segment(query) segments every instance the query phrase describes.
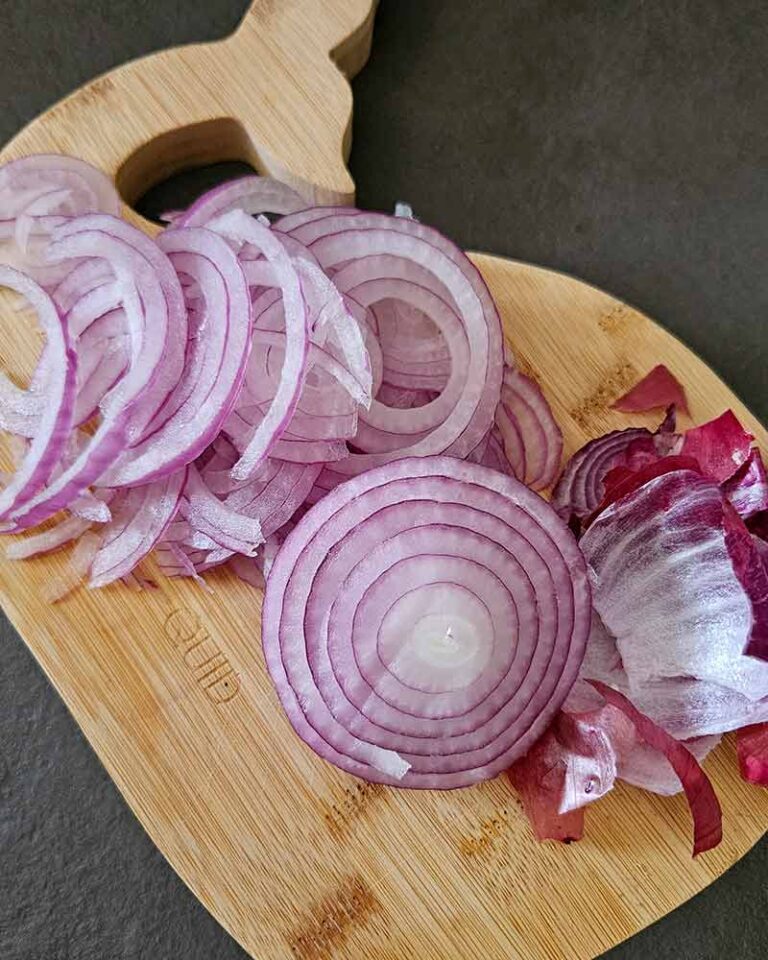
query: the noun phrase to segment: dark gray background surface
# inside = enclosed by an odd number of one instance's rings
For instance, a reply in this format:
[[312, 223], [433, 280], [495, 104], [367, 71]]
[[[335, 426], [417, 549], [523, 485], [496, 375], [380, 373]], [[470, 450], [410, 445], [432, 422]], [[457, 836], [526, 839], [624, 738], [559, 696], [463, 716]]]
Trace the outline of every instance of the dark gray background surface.
[[[768, 418], [766, 387], [768, 184], [767, 97], [768, 12], [763, 0], [382, 0], [371, 61], [355, 82], [355, 132], [351, 164], [361, 206], [390, 209], [395, 199], [409, 200], [422, 220], [439, 226], [463, 245], [554, 266], [602, 286], [657, 318], [702, 354], [763, 420]], [[3, 620], [0, 652], [0, 960], [223, 960], [245, 956], [187, 891], [146, 837], [18, 637]], [[243, 0], [59, 0], [0, 0], [0, 143], [56, 99], [95, 75], [129, 58], [177, 43], [218, 38], [233, 29], [245, 7]], [[724, 878], [668, 918], [608, 954], [612, 960], [711, 960], [768, 956], [768, 843], [765, 839]], [[166, 209], [191, 190], [189, 179], [147, 198], [148, 209]]]

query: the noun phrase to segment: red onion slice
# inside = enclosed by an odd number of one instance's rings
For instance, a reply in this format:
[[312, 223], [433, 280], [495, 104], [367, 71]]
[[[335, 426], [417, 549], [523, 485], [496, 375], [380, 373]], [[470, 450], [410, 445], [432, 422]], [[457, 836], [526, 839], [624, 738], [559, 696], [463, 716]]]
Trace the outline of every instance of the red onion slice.
[[264, 539], [259, 520], [245, 516], [219, 500], [208, 488], [195, 467], [189, 468], [181, 511], [191, 530], [210, 539], [211, 543], [206, 540], [205, 550], [210, 546], [222, 548], [227, 551], [241, 553], [246, 556], [253, 556]]
[[[400, 456], [446, 452], [463, 457], [475, 447], [489, 427], [500, 387], [501, 367], [501, 331], [498, 316], [484, 283], [466, 257], [437, 232], [406, 218], [351, 212], [340, 215], [332, 211], [328, 215], [316, 218], [303, 214], [285, 218], [275, 226], [306, 243], [344, 291], [354, 281], [386, 277], [382, 270], [386, 263], [399, 262], [402, 268], [411, 270], [411, 277], [421, 284], [425, 275], [431, 278], [427, 285], [432, 292], [446, 300], [462, 319], [470, 349], [470, 363], [463, 397], [446, 420], [423, 441], [401, 448]], [[369, 456], [353, 455], [339, 468], [347, 475], [392, 458], [389, 453]], [[360, 277], [360, 271], [371, 258], [378, 258], [369, 277]]]
[[556, 480], [562, 456], [563, 437], [551, 409], [538, 384], [513, 367], [505, 366], [500, 403], [496, 413], [496, 423], [504, 445], [504, 450], [517, 478], [535, 490], [544, 490]]
[[53, 301], [36, 282], [11, 268], [0, 265], [0, 285], [14, 290], [25, 298], [35, 311], [46, 340], [46, 352], [50, 373], [46, 380], [45, 404], [41, 412], [34, 436], [22, 461], [0, 494], [0, 519], [4, 519], [24, 508], [49, 479], [64, 449], [72, 422], [72, 409], [76, 384], [76, 358], [71, 346], [66, 324], [59, 315]]
[[287, 425], [296, 407], [306, 371], [309, 343], [306, 307], [296, 269], [280, 241], [268, 228], [237, 210], [224, 215], [210, 226], [235, 242], [251, 244], [259, 249], [273, 268], [281, 289], [286, 339], [286, 347], [281, 380], [269, 410], [249, 440], [233, 470], [233, 477], [242, 481], [253, 474]]
[[169, 315], [181, 301], [181, 292], [169, 261], [167, 265], [170, 274], [159, 275], [154, 266], [163, 255], [151, 240], [139, 231], [104, 214], [75, 219], [57, 232], [49, 250], [51, 258], [100, 257], [109, 263], [122, 290], [127, 331], [131, 348], [131, 357], [126, 374], [107, 395], [101, 405], [102, 420], [90, 441], [75, 460], [43, 490], [14, 512], [15, 530], [25, 529], [65, 508], [104, 473], [124, 447], [130, 431], [135, 404], [153, 390], [159, 369], [166, 354]]
[[173, 228], [188, 227], [206, 227], [214, 219], [233, 210], [240, 210], [252, 215], [266, 213], [289, 214], [306, 208], [306, 201], [295, 191], [283, 183], [272, 178], [263, 176], [247, 176], [215, 187], [198, 198], [187, 210], [175, 213], [170, 221]]
[[544, 501], [509, 477], [451, 458], [411, 458], [376, 469], [339, 486], [304, 516], [280, 550], [268, 579], [263, 621], [263, 642], [269, 670], [293, 727], [316, 751], [339, 766], [368, 779], [407, 786], [445, 788], [477, 782], [503, 770], [538, 737], [569, 690], [581, 660], [590, 618], [589, 589], [574, 539]]
[[118, 217], [120, 210], [120, 199], [111, 180], [99, 170], [81, 160], [63, 155], [41, 154], [14, 160], [0, 167], [0, 241], [9, 241], [4, 249], [0, 250], [0, 260], [15, 266], [44, 283], [52, 283], [70, 271], [72, 264], [50, 264], [46, 258], [46, 250], [52, 231], [71, 217], [100, 211]]
[[50, 528], [33, 535], [15, 541], [6, 548], [6, 555], [8, 559], [17, 560], [25, 559], [45, 553], [52, 552], [76, 540], [92, 526], [91, 521], [75, 516], [71, 516]]
[[101, 544], [91, 563], [89, 586], [93, 588], [104, 586], [129, 575], [142, 559], [149, 554], [161, 538], [177, 512], [186, 479], [186, 471], [182, 469], [178, 473], [154, 482], [120, 492], [112, 503], [113, 519], [103, 530]]
[[102, 483], [113, 486], [138, 485], [177, 471], [199, 455], [215, 438], [237, 399], [243, 381], [251, 340], [251, 312], [247, 286], [237, 259], [225, 241], [211, 232], [198, 229], [176, 229], [160, 237], [158, 242], [178, 273], [196, 282], [200, 302], [189, 312], [191, 329], [186, 351], [184, 371], [165, 406], [168, 417], [160, 427], [124, 453], [102, 479]]
[[571, 457], [554, 489], [551, 502], [560, 516], [577, 525], [594, 512], [601, 502], [605, 493], [605, 478], [609, 471], [619, 466], [637, 469], [666, 455], [676, 449], [674, 429], [674, 410], [670, 410], [655, 435], [644, 428], [630, 428], [619, 431], [614, 431], [587, 443]]

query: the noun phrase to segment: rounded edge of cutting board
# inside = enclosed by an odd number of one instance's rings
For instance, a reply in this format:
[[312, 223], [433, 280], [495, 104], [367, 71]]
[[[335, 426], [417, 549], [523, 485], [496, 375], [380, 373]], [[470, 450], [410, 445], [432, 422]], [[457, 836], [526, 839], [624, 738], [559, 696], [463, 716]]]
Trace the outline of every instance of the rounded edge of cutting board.
[[[262, 595], [226, 573], [212, 575], [213, 596], [188, 583], [160, 580], [158, 590], [135, 594], [119, 586], [96, 591], [81, 589], [57, 606], [40, 605], [37, 591], [63, 561], [59, 556], [18, 564], [0, 560], [0, 591], [6, 611], [58, 691], [138, 818], [171, 865], [211, 913], [257, 960], [391, 959], [481, 955], [491, 960], [590, 959], [670, 912], [717, 878], [761, 838], [768, 820], [768, 793], [740, 781], [731, 743], [724, 743], [706, 763], [724, 808], [725, 840], [720, 848], [692, 862], [688, 813], [682, 797], [660, 798], [622, 785], [588, 811], [586, 839], [570, 847], [535, 843], [516, 799], [503, 778], [465, 790], [442, 793], [391, 789], [355, 780], [315, 756], [290, 730], [268, 678], [257, 639]], [[766, 450], [767, 432], [708, 367], [678, 340], [642, 314], [594, 287], [563, 274], [483, 254], [472, 254], [499, 305], [505, 329], [522, 368], [539, 379], [564, 431], [566, 456], [589, 437], [605, 430], [659, 420], [657, 415], [630, 416], [610, 410], [610, 402], [657, 362], [665, 362], [686, 386], [693, 416], [700, 422], [731, 406]]]

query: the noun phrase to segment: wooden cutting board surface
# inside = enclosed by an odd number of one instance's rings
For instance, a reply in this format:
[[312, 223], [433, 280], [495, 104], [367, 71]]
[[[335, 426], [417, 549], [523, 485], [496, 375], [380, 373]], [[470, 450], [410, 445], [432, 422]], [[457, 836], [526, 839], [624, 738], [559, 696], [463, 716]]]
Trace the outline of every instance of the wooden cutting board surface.
[[[134, 593], [120, 586], [92, 592], [82, 588], [57, 606], [39, 599], [41, 587], [63, 568], [62, 556], [19, 563], [0, 560], [0, 602], [49, 677], [142, 824], [169, 862], [215, 917], [257, 960], [343, 958], [387, 960], [592, 958], [673, 909], [719, 876], [760, 838], [768, 825], [768, 791], [748, 786], [738, 778], [732, 742], [725, 742], [706, 764], [724, 806], [725, 841], [716, 851], [690, 860], [690, 823], [683, 798], [661, 798], [622, 786], [589, 810], [587, 839], [572, 846], [538, 845], [533, 839], [518, 803], [503, 780], [448, 793], [403, 791], [362, 783], [320, 760], [294, 736], [271, 687], [260, 651], [261, 594], [222, 571], [211, 576], [212, 595], [187, 582], [160, 580], [159, 590]], [[164, 52], [101, 77], [51, 109], [9, 144], [0, 159], [56, 149], [86, 158], [114, 176], [127, 200], [176, 169], [214, 160], [249, 159], [257, 168], [283, 177], [319, 201], [351, 201], [354, 189], [343, 161], [349, 147], [351, 92], [330, 57], [349, 76], [363, 65], [370, 46], [372, 0], [262, 0], [251, 9], [237, 34], [225, 42]], [[694, 420], [702, 421], [731, 406], [768, 451], [767, 432], [716, 376], [681, 343], [632, 308], [578, 280], [521, 263], [473, 254], [498, 303], [507, 335], [523, 368], [540, 380], [564, 430], [567, 455], [597, 433], [656, 418], [627, 417], [609, 410], [612, 401], [656, 363], [664, 361], [686, 385]], [[27, 371], [38, 340], [6, 309], [0, 315], [0, 360], [11, 373]]]

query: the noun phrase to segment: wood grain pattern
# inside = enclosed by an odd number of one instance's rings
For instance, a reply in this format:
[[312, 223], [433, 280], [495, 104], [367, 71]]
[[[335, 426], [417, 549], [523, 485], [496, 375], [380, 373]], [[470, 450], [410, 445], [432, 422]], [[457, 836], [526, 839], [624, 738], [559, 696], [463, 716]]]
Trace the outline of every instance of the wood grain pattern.
[[[588, 812], [588, 838], [570, 847], [535, 844], [515, 798], [502, 780], [451, 793], [400, 791], [363, 783], [322, 762], [293, 735], [266, 674], [259, 645], [261, 594], [224, 572], [211, 575], [212, 596], [189, 583], [161, 580], [158, 590], [135, 594], [119, 586], [91, 592], [83, 588], [55, 607], [41, 603], [38, 592], [63, 566], [62, 556], [19, 563], [0, 560], [0, 597], [3, 607], [57, 689], [137, 816], [177, 872], [221, 923], [257, 960], [342, 960], [469, 957], [504, 960], [593, 957], [669, 911], [718, 877], [760, 838], [768, 821], [768, 792], [749, 787], [738, 779], [731, 743], [724, 744], [707, 763], [723, 803], [726, 839], [720, 848], [692, 863], [688, 815], [682, 798], [663, 799], [622, 786]], [[186, 152], [170, 148], [177, 126], [230, 120], [245, 131], [260, 163], [321, 199], [351, 199], [352, 185], [342, 160], [351, 103], [348, 87], [325, 55], [332, 50], [349, 72], [362, 66], [370, 38], [371, 2], [336, 0], [321, 4], [326, 20], [317, 20], [318, 1], [261, 0], [229, 42], [159, 54], [102, 78], [49, 111], [11, 144], [3, 157], [39, 150], [65, 149], [96, 162], [136, 191], [144, 165], [125, 163], [139, 151], [166, 170], [222, 155], [200, 127]], [[717, 377], [683, 345], [638, 312], [578, 280], [523, 264], [475, 254], [501, 310], [506, 333], [523, 367], [540, 379], [564, 429], [567, 455], [593, 434], [629, 424], [630, 418], [609, 410], [610, 401], [661, 360], [685, 383], [696, 421], [732, 407], [768, 450], [767, 433]], [[6, 310], [0, 316], [4, 357], [18, 367], [33, 350], [34, 337], [14, 332], [17, 318]], [[293, 56], [304, 42], [325, 53], [323, 57]], [[224, 50], [240, 49], [239, 58], [213, 61]], [[156, 136], [171, 137], [152, 149], [144, 146]]]

